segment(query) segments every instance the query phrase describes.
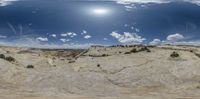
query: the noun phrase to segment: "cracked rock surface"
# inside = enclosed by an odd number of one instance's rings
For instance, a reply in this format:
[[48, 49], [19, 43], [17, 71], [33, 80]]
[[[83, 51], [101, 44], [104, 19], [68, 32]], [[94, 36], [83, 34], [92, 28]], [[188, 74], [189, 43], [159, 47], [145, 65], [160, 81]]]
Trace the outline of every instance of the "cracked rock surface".
[[[135, 46], [131, 47], [92, 47], [86, 50], [48, 50], [24, 48], [4, 47], [0, 47], [0, 54], [13, 57], [17, 61], [13, 62], [10, 62], [0, 58], [0, 98], [8, 99], [12, 98], [17, 99], [28, 99], [26, 98], [35, 99], [67, 99], [94, 99], [113, 97], [113, 98], [138, 99], [181, 99], [185, 97], [198, 99], [200, 92], [200, 59], [196, 54], [200, 52], [200, 48], [185, 46], [168, 46], [148, 47], [152, 51], [150, 52], [143, 51], [135, 53], [124, 54], [125, 52], [129, 52], [132, 48], [140, 49], [141, 46]], [[171, 59], [170, 54], [175, 51], [181, 56]], [[35, 68], [27, 68], [27, 65], [31, 65]], [[73, 63], [69, 62], [73, 60]]]

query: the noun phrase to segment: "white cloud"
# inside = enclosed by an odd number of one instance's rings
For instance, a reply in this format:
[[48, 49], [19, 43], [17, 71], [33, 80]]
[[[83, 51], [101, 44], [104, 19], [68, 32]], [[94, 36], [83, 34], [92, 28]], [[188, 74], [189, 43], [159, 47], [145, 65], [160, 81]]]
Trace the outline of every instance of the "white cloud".
[[188, 2], [198, 4], [200, 4], [200, 0], [113, 0], [120, 4], [127, 4], [138, 3], [142, 4], [143, 3], [164, 3], [177, 2], [177, 1], [180, 2], [180, 1], [184, 2]]
[[177, 45], [189, 45], [200, 46], [200, 40], [191, 40], [189, 41], [179, 41], [171, 43], [171, 42], [166, 41], [162, 41], [161, 45], [162, 44], [166, 44]]
[[175, 45], [185, 41], [182, 40], [186, 40], [186, 36], [185, 38], [182, 34], [178, 33], [174, 33], [176, 34], [171, 34], [166, 37], [166, 40], [162, 40], [162, 41], [159, 39], [154, 39], [153, 41], [149, 42], [150, 45], [154, 45], [165, 44], [170, 44]]
[[69, 39], [65, 39], [61, 38], [60, 41], [65, 42], [63, 43], [68, 42], [71, 40]]
[[65, 37], [69, 35], [66, 33], [61, 34], [62, 37]]
[[168, 36], [167, 35], [167, 40], [170, 41], [179, 41], [184, 39], [184, 36], [178, 33], [174, 33], [176, 34], [172, 34]]
[[103, 38], [104, 41], [105, 39], [105, 41], [109, 39], [107, 38]]
[[55, 34], [51, 34], [53, 35], [49, 35], [55, 38], [58, 36]]
[[124, 27], [128, 27], [129, 25], [128, 24], [124, 24]]
[[89, 39], [93, 36], [87, 35], [83, 37], [86, 39]]
[[131, 6], [125, 6], [125, 8], [130, 9], [134, 7]]
[[138, 3], [167, 3], [171, 1], [165, 0], [117, 0], [117, 3], [121, 4], [125, 4]]
[[44, 42], [48, 41], [48, 38], [47, 38], [40, 37], [36, 38], [36, 40]]
[[67, 35], [69, 35], [69, 36], [74, 34], [72, 33], [74, 32], [68, 32]]
[[140, 32], [140, 29], [136, 28], [135, 30], [136, 32]]
[[87, 34], [87, 31], [85, 30], [83, 30], [81, 34], [82, 35]]
[[184, 41], [176, 42], [173, 44], [178, 45], [189, 45], [200, 46], [200, 40], [195, 40], [197, 41]]
[[12, 4], [12, 2], [16, 1], [20, 1], [18, 0], [0, 0], [0, 6], [6, 6]]
[[155, 39], [148, 44], [152, 45], [159, 45], [163, 42], [159, 39]]
[[143, 42], [145, 40], [147, 39], [143, 38], [137, 34], [135, 33], [124, 32], [124, 34], [120, 34], [116, 32], [112, 32], [110, 35], [117, 39], [120, 43], [129, 44], [139, 44]]
[[37, 48], [55, 48], [60, 49], [58, 48], [63, 49], [61, 48], [72, 49], [77, 48], [79, 49], [88, 48], [92, 45], [96, 45], [97, 44], [85, 43], [81, 44], [77, 43], [69, 43], [59, 44], [55, 42], [55, 43], [46, 42], [42, 42], [35, 38], [39, 37], [37, 36], [31, 36], [27, 35], [23, 35], [21, 36], [16, 38], [11, 40], [11, 39], [8, 38], [9, 40], [0, 39], [0, 45], [5, 46], [5, 45], [8, 46], [24, 47]]
[[119, 39], [122, 35], [116, 32], [112, 32], [110, 35], [117, 39]]
[[76, 36], [77, 36], [77, 34], [73, 32], [68, 32], [66, 33], [62, 33], [61, 36], [63, 37], [67, 37], [68, 36], [72, 38]]
[[200, 40], [188, 40], [187, 41], [188, 37], [184, 37], [184, 36], [178, 33], [176, 33], [174, 34], [168, 35], [166, 39], [166, 40], [161, 41], [160, 39], [155, 39], [151, 42], [148, 44], [153, 45], [167, 44], [176, 45], [191, 45], [200, 46]]
[[4, 39], [8, 37], [6, 36], [4, 36], [0, 35], [0, 39]]

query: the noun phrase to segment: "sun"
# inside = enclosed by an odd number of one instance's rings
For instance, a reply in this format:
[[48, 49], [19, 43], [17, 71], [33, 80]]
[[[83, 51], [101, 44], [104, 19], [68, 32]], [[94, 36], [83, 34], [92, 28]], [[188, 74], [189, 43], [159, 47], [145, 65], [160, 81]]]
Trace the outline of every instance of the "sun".
[[109, 10], [108, 9], [98, 8], [97, 9], [93, 9], [93, 13], [97, 15], [104, 15], [109, 13]]

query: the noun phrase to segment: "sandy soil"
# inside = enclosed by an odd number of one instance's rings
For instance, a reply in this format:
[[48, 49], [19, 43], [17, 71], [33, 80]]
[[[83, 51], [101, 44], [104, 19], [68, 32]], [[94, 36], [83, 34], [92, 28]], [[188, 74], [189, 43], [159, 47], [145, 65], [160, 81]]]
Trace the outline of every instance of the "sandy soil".
[[[0, 53], [7, 57], [12, 56], [15, 60], [13, 61], [9, 61], [4, 58], [0, 58], [0, 99], [123, 99], [195, 99], [200, 99], [200, 48], [189, 46], [168, 46], [146, 47], [142, 46], [120, 47], [104, 47], [98, 46], [87, 49], [72, 50], [58, 49], [33, 49], [27, 48], [5, 47], [1, 46], [0, 49]], [[169, 56], [174, 52], [175, 52], [180, 56], [174, 57]], [[135, 48], [136, 52], [131, 51]]]

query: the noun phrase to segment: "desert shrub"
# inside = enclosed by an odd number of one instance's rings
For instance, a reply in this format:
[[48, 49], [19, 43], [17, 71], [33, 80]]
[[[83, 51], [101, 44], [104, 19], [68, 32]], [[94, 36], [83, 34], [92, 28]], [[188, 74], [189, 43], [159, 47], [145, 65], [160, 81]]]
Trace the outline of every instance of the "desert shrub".
[[200, 85], [199, 85], [195, 87], [198, 89], [200, 89]]
[[145, 50], [148, 52], [151, 52], [151, 50], [149, 49]]
[[27, 65], [26, 69], [27, 68], [30, 68], [31, 69], [35, 67], [32, 65]]
[[179, 57], [179, 54], [177, 52], [174, 52], [169, 56], [173, 58]]
[[138, 52], [136, 48], [134, 48], [128, 52], [123, 53], [126, 54], [137, 53]]
[[91, 57], [106, 57], [110, 55], [107, 54], [104, 54], [100, 55], [88, 55]]
[[146, 47], [142, 47], [142, 48], [138, 50], [135, 48], [133, 48], [130, 52], [126, 52], [123, 54], [128, 54], [140, 52], [144, 51], [149, 52], [151, 52], [151, 50]]
[[14, 62], [15, 60], [15, 58], [14, 58], [10, 56], [8, 57], [7, 57], [4, 59], [10, 62]]
[[72, 60], [67, 63], [76, 63], [74, 62], [76, 61]]
[[191, 50], [189, 51], [192, 53], [195, 51]]
[[200, 58], [200, 54], [198, 54], [196, 53], [195, 55]]
[[143, 47], [138, 51], [142, 51], [151, 52], [151, 50], [147, 47]]
[[157, 47], [154, 45], [148, 45], [148, 47], [153, 48]]
[[143, 47], [139, 50], [142, 51], [150, 50], [146, 47]]
[[5, 55], [4, 54], [0, 54], [0, 58], [3, 59], [5, 59]]
[[108, 54], [102, 54], [102, 57], [104, 57], [108, 56]]
[[93, 57], [93, 55], [89, 55], [87, 56]]
[[97, 67], [100, 67], [100, 64], [97, 64]]
[[126, 52], [123, 54], [131, 54], [131, 52]]
[[129, 52], [134, 53], [138, 52], [137, 51], [137, 50], [138, 49], [134, 48]]

